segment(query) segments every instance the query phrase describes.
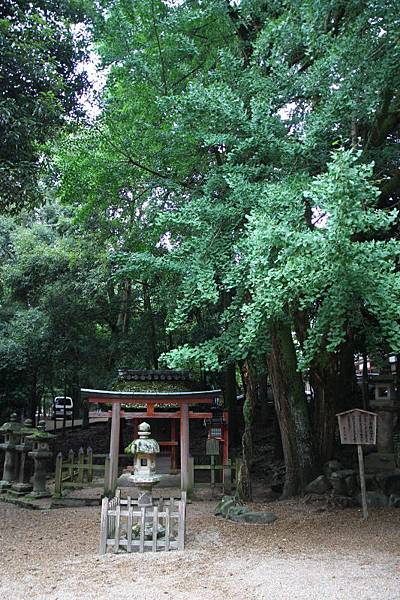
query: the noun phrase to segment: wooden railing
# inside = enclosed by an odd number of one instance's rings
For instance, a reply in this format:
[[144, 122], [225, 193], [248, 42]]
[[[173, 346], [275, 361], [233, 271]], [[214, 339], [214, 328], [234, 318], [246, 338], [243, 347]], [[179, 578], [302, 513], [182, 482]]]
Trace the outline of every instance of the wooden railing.
[[148, 550], [155, 552], [159, 550], [167, 551], [175, 549], [183, 550], [185, 545], [186, 509], [186, 493], [182, 492], [182, 498], [154, 499], [152, 506], [138, 506], [138, 501], [128, 496], [126, 500], [121, 498], [119, 489], [115, 497], [111, 499], [104, 497], [102, 501], [100, 541], [99, 554], [105, 554], [110, 547], [115, 553], [122, 549], [128, 552], [138, 551], [142, 553]]

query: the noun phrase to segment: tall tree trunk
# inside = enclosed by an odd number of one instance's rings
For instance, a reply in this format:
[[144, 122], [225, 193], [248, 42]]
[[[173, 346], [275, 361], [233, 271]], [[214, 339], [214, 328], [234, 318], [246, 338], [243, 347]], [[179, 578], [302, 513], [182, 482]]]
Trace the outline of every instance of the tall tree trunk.
[[270, 411], [268, 407], [268, 375], [266, 371], [260, 369], [258, 373], [258, 404], [260, 417], [262, 425], [266, 426]]
[[131, 291], [132, 287], [130, 279], [126, 279], [123, 283], [122, 288], [122, 295], [118, 317], [117, 322], [117, 327], [119, 331], [123, 337], [127, 334], [129, 328], [130, 318]]
[[325, 365], [314, 365], [310, 371], [310, 381], [313, 391], [313, 427], [315, 447], [318, 462], [321, 467], [327, 461], [333, 458], [334, 452], [334, 436], [336, 424], [337, 400], [337, 379], [338, 377], [334, 357], [328, 357]]
[[231, 446], [236, 446], [239, 440], [238, 423], [237, 397], [236, 380], [236, 367], [235, 362], [231, 364], [227, 365], [224, 375], [223, 388], [224, 386], [224, 397], [227, 405], [229, 416], [229, 442]]
[[268, 357], [268, 367], [273, 390], [275, 408], [281, 433], [286, 470], [283, 497], [288, 497], [303, 492], [305, 486], [312, 478], [315, 473], [315, 457], [313, 449], [312, 435], [307, 403], [302, 378], [297, 369], [297, 360], [291, 330], [288, 324], [282, 322], [271, 325], [271, 351]]
[[243, 414], [245, 427], [242, 439], [242, 463], [238, 477], [237, 490], [238, 496], [244, 500], [252, 500], [251, 470], [251, 464], [253, 456], [253, 436], [254, 414], [254, 409], [257, 399], [257, 385], [256, 372], [254, 367], [251, 363], [249, 359], [244, 362], [241, 370], [245, 395], [245, 399], [243, 407]]

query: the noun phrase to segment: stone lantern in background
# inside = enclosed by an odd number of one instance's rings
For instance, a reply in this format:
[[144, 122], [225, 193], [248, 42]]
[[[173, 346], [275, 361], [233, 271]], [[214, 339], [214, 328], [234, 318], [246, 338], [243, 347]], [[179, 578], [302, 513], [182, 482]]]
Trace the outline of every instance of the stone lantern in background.
[[17, 416], [14, 412], [10, 417], [10, 421], [3, 424], [0, 428], [0, 433], [4, 435], [4, 442], [0, 444], [0, 448], [4, 450], [5, 454], [2, 480], [0, 482], [0, 491], [8, 490], [17, 478], [18, 460], [17, 461], [18, 456], [16, 446], [20, 441], [21, 424], [17, 420]]
[[160, 448], [158, 442], [150, 437], [151, 431], [148, 423], [143, 422], [139, 425], [138, 430], [139, 438], [135, 440], [126, 448], [125, 452], [135, 454], [133, 475], [130, 476], [130, 479], [139, 490], [138, 503], [139, 506], [152, 506], [152, 488], [160, 481], [161, 476], [156, 474], [156, 454], [160, 453]]
[[52, 457], [52, 452], [50, 449], [49, 444], [56, 436], [45, 431], [45, 421], [40, 421], [36, 430], [34, 430], [32, 434], [26, 436], [25, 440], [29, 443], [32, 443], [32, 450], [28, 452], [28, 456], [32, 457], [34, 461], [33, 490], [32, 496], [39, 498], [52, 496], [50, 492], [46, 487], [46, 481], [47, 463], [48, 459]]
[[19, 473], [18, 482], [12, 485], [12, 493], [16, 495], [23, 495], [32, 491], [32, 485], [30, 482], [30, 478], [32, 474], [32, 470], [29, 463], [27, 461], [28, 453], [32, 448], [32, 443], [26, 438], [31, 435], [32, 435], [35, 430], [31, 419], [26, 419], [20, 431], [20, 443], [16, 445], [16, 449], [19, 454]]

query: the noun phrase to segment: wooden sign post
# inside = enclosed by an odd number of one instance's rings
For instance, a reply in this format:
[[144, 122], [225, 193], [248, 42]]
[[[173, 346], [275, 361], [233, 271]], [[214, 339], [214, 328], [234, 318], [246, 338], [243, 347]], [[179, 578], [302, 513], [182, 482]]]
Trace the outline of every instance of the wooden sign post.
[[357, 445], [360, 477], [361, 494], [362, 500], [363, 516], [364, 520], [368, 518], [368, 513], [366, 497], [366, 490], [364, 465], [362, 445], [376, 445], [377, 414], [371, 412], [359, 409], [353, 409], [336, 415], [339, 423], [340, 436], [342, 444], [348, 444]]

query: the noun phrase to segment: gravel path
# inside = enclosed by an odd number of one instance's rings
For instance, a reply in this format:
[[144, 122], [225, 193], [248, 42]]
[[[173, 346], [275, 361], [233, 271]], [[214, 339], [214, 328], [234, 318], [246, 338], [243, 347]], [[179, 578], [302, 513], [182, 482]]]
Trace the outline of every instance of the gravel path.
[[320, 513], [302, 503], [285, 501], [256, 507], [275, 511], [279, 519], [271, 525], [243, 525], [217, 519], [212, 514], [215, 503], [198, 502], [189, 506], [188, 538], [186, 551], [140, 555], [97, 555], [99, 527], [99, 508], [90, 508], [31, 511], [0, 504], [0, 517], [3, 525], [0, 535], [0, 598], [6, 600], [173, 600], [336, 600], [400, 600], [400, 510], [373, 510], [367, 523], [362, 523], [359, 510], [351, 509], [333, 513]]

